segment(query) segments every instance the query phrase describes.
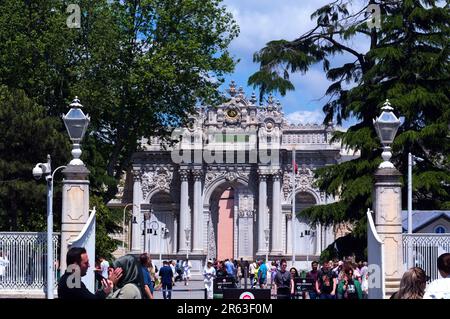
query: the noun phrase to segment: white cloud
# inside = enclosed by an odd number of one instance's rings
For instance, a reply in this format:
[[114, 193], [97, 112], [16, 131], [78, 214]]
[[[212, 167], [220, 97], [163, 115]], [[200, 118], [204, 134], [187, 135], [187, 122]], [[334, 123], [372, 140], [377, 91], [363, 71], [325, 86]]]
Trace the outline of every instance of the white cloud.
[[323, 112], [319, 110], [316, 110], [312, 111], [298, 111], [291, 113], [287, 114], [286, 117], [289, 123], [294, 124], [305, 124], [309, 123], [311, 124], [315, 123], [320, 124], [323, 122], [324, 116]]
[[307, 31], [314, 26], [314, 22], [310, 20], [310, 15], [319, 7], [329, 2], [329, 0], [306, 1], [290, 0], [283, 0], [279, 1], [269, 0], [225, 0], [224, 3], [232, 14], [240, 27], [241, 32], [238, 38], [234, 40], [231, 46], [232, 50], [246, 56], [248, 59], [256, 51], [260, 49], [268, 42], [272, 40], [281, 39], [292, 40]]

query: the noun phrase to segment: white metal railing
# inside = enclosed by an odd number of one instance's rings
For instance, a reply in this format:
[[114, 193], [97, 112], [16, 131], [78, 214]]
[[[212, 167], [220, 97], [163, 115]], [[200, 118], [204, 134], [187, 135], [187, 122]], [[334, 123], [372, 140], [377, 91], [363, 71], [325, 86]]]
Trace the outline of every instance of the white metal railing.
[[[47, 262], [46, 255], [47, 247], [47, 232], [0, 232], [0, 249], [2, 256], [0, 259], [0, 290], [40, 290], [46, 287], [47, 270], [46, 266]], [[59, 233], [54, 233], [53, 238], [53, 255], [57, 261], [58, 252]], [[57, 271], [55, 271], [55, 286], [57, 282]]]
[[408, 260], [412, 261], [413, 265], [422, 268], [429, 277], [431, 281], [437, 279], [439, 275], [437, 267], [437, 259], [441, 254], [450, 252], [450, 236], [447, 234], [414, 234], [403, 234], [403, 258], [405, 266], [405, 271], [409, 266]]

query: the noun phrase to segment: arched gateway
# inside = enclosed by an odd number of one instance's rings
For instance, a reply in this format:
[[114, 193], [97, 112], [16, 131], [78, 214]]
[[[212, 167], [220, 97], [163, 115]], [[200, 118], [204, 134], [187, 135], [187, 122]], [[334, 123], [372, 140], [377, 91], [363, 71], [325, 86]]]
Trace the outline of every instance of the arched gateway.
[[[347, 159], [340, 153], [340, 144], [329, 142], [334, 128], [330, 125], [293, 125], [286, 122], [280, 104], [270, 96], [265, 106], [257, 106], [255, 95], [248, 100], [241, 89], [236, 89], [233, 82], [229, 88], [230, 101], [216, 107], [203, 107], [191, 118], [188, 127], [174, 131], [174, 137], [182, 141], [173, 147], [163, 147], [158, 139], [142, 140], [142, 151], [134, 154], [131, 168], [125, 180], [122, 192], [110, 205], [120, 205], [133, 204], [133, 221], [129, 238], [129, 250], [134, 253], [148, 251], [157, 262], [160, 252], [163, 259], [184, 259], [188, 255], [195, 269], [200, 270], [206, 258], [241, 258], [249, 260], [268, 255], [270, 259], [291, 258], [294, 253], [299, 267], [306, 268], [306, 261], [316, 257], [335, 239], [331, 229], [319, 226], [312, 228], [306, 220], [296, 218], [292, 221], [292, 202], [294, 185], [292, 155], [295, 148], [295, 162], [299, 168], [295, 176], [296, 202], [296, 213], [309, 206], [333, 201], [313, 187], [313, 170], [319, 167]], [[296, 250], [292, 251], [294, 239]]]

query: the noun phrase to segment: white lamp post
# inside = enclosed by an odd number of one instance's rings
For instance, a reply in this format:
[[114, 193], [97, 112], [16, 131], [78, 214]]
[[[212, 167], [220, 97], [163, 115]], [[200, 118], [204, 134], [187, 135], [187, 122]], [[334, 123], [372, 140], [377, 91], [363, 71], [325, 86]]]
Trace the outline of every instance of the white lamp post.
[[[49, 154], [46, 163], [39, 163], [33, 168], [32, 173], [35, 178], [38, 179], [43, 175], [47, 182], [47, 299], [53, 299], [53, 289], [54, 285], [53, 281], [54, 277], [53, 260], [53, 247], [52, 243], [53, 231], [53, 212], [52, 208], [53, 196], [53, 185], [54, 175], [58, 170], [67, 167], [65, 166], [59, 166], [52, 174], [51, 167], [51, 159]], [[70, 165], [85, 165], [79, 158], [81, 155], [80, 143], [83, 138], [90, 120], [89, 116], [85, 115], [82, 111], [80, 102], [76, 96], [75, 98], [69, 106], [71, 107], [69, 111], [66, 115], [61, 115], [70, 138], [73, 143], [73, 148], [72, 152], [73, 158], [69, 164]]]
[[186, 259], [190, 258], [189, 257], [190, 243], [191, 228], [187, 227], [183, 230], [185, 230], [186, 242], [187, 249], [186, 254]]
[[383, 146], [382, 157], [384, 161], [379, 165], [379, 168], [394, 168], [394, 165], [389, 161], [392, 156], [391, 149], [390, 145], [392, 144], [398, 129], [400, 125], [400, 121], [392, 111], [394, 110], [390, 103], [387, 99], [382, 108], [382, 112], [380, 116], [373, 120], [373, 123], [376, 130], [378, 136]]
[[68, 165], [85, 165], [80, 159], [81, 154], [80, 143], [83, 138], [90, 120], [89, 116], [84, 114], [82, 110], [81, 111], [82, 106], [77, 96], [70, 105], [71, 108], [67, 114], [61, 116], [64, 122], [70, 138], [73, 143], [72, 155], [74, 157]]
[[47, 163], [39, 163], [33, 168], [32, 173], [35, 178], [40, 179], [43, 175], [47, 183], [47, 299], [53, 299], [54, 297], [53, 293], [54, 281], [54, 271], [53, 242], [53, 210], [52, 206], [53, 198], [53, 185], [54, 175], [58, 170], [67, 167], [65, 166], [60, 166], [57, 168], [52, 173], [51, 168], [51, 160], [50, 155], [47, 155]]
[[269, 262], [268, 261], [269, 244], [270, 229], [268, 228], [267, 227], [264, 231], [265, 235], [266, 253], [266, 258], [265, 263]]

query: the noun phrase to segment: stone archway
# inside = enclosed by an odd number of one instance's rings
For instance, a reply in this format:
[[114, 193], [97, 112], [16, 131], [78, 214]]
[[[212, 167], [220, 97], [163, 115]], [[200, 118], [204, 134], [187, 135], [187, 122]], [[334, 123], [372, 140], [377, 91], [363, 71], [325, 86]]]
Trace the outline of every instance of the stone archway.
[[151, 209], [151, 213], [145, 225], [144, 246], [149, 253], [154, 254], [169, 254], [176, 253], [177, 249], [177, 232], [178, 232], [175, 212], [176, 208], [171, 196], [167, 191], [159, 191], [152, 194], [153, 195], [149, 198], [149, 202]]
[[254, 238], [254, 221], [253, 217], [254, 195], [248, 188], [247, 184], [238, 179], [231, 181], [224, 179], [214, 183], [210, 189], [205, 192], [204, 212], [205, 216], [207, 233], [207, 254], [208, 258], [216, 258], [220, 259], [229, 258], [253, 258], [254, 252], [253, 242], [256, 242]]
[[315, 245], [314, 232], [315, 228], [312, 230], [308, 220], [302, 217], [298, 216], [301, 211], [312, 206], [317, 205], [317, 200], [314, 195], [310, 192], [306, 191], [301, 191], [296, 194], [296, 232], [297, 238], [296, 253], [300, 255], [310, 255], [315, 254], [316, 249]]

